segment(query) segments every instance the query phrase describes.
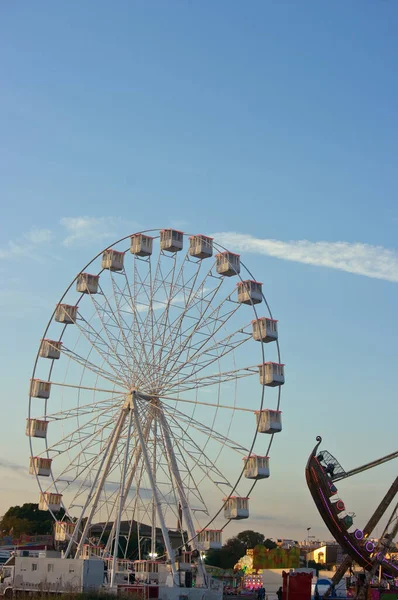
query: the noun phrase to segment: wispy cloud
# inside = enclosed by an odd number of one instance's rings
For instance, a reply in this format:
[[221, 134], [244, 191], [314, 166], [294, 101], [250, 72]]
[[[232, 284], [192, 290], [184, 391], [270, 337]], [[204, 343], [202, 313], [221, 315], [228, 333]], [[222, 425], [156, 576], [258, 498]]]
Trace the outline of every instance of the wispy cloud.
[[137, 224], [118, 217], [100, 217], [79, 216], [75, 217], [64, 217], [60, 220], [60, 224], [66, 229], [66, 236], [61, 243], [66, 247], [77, 246], [85, 246], [100, 242], [105, 240], [114, 241], [119, 237], [133, 232], [137, 228]]
[[60, 220], [61, 225], [65, 228], [67, 235], [63, 241], [63, 245], [69, 247], [75, 245], [84, 245], [89, 244], [94, 241], [98, 241], [113, 237], [115, 234], [115, 219], [111, 217], [96, 217], [80, 216], [78, 217], [65, 217]]
[[25, 238], [29, 241], [34, 244], [39, 244], [51, 241], [55, 237], [52, 231], [48, 229], [41, 229], [34, 227], [29, 232], [25, 234]]
[[11, 259], [28, 256], [37, 260], [42, 260], [36, 253], [36, 248], [38, 246], [51, 241], [54, 236], [50, 229], [40, 229], [35, 227], [15, 240], [9, 240], [7, 244], [0, 248], [0, 258]]
[[27, 474], [27, 469], [26, 465], [23, 465], [6, 460], [8, 459], [1, 458], [0, 461], [0, 468], [2, 468], [10, 470], [14, 472], [17, 471], [22, 471]]
[[368, 277], [394, 282], [398, 282], [398, 251], [363, 243], [335, 242], [313, 242], [306, 240], [290, 241], [286, 242], [272, 239], [261, 239], [248, 235], [235, 232], [222, 232], [213, 234], [216, 241], [233, 251], [255, 253], [290, 261], [336, 269]]

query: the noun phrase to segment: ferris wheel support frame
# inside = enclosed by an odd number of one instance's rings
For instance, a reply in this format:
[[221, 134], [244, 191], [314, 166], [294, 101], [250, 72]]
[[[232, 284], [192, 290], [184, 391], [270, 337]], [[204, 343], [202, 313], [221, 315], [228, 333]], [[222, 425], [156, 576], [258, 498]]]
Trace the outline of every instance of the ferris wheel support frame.
[[[80, 526], [82, 522], [85, 512], [92, 499], [96, 485], [101, 473], [103, 467], [106, 460], [108, 456], [108, 452], [111, 448], [112, 444], [114, 440], [113, 436], [111, 435], [103, 455], [100, 465], [98, 469], [89, 493], [83, 507], [80, 515], [75, 525], [74, 531], [70, 538], [67, 548], [63, 557], [67, 558], [72, 549], [73, 544], [78, 544], [76, 539], [80, 530]], [[119, 415], [118, 421], [115, 426], [113, 433], [115, 433], [121, 415]]]
[[129, 416], [129, 420], [127, 432], [127, 437], [124, 456], [122, 476], [120, 484], [119, 501], [119, 506], [116, 523], [116, 528], [113, 551], [111, 580], [110, 584], [112, 588], [115, 583], [116, 567], [118, 555], [120, 531], [121, 517], [124, 505], [125, 495], [125, 488], [126, 474], [128, 465], [132, 420], [133, 415], [130, 405]]
[[136, 398], [137, 392], [134, 390], [131, 394], [130, 401], [133, 407], [136, 428], [142, 450], [143, 456], [147, 471], [148, 478], [150, 482], [154, 496], [154, 500], [156, 504], [156, 508], [168, 556], [171, 563], [171, 568], [174, 580], [176, 573], [175, 561], [173, 559], [173, 551], [168, 532], [162, 511], [160, 498], [156, 487], [154, 478], [151, 467], [150, 459], [148, 455], [147, 449], [144, 443], [144, 439], [140, 421], [139, 422], [138, 413], [137, 402]]
[[[79, 556], [88, 533], [91, 526], [92, 519], [98, 504], [100, 496], [106, 480], [120, 436], [124, 424], [129, 411], [129, 400], [126, 400], [121, 410], [111, 438], [112, 440], [109, 450], [109, 454], [106, 456], [105, 467], [95, 493], [94, 499], [82, 534], [76, 549], [76, 556]], [[94, 492], [95, 482], [91, 488], [89, 496]], [[85, 511], [82, 511], [81, 518], [82, 519]]]
[[[123, 505], [122, 510], [124, 510], [125, 504], [135, 476], [142, 454], [142, 448], [140, 443], [136, 447], [136, 452], [134, 462], [127, 479], [126, 490], [123, 501]], [[111, 531], [105, 546], [104, 552], [104, 556], [107, 556], [110, 552], [111, 547], [115, 532], [115, 520], [112, 525]], [[147, 424], [144, 431], [144, 444], [146, 444], [148, 440], [150, 431], [150, 427], [152, 422], [153, 415], [150, 411]]]
[[[193, 522], [187, 499], [184, 492], [184, 488], [177, 462], [170, 437], [170, 433], [164, 414], [163, 409], [159, 406], [159, 416], [160, 426], [164, 437], [167, 457], [176, 485], [182, 512], [189, 535], [190, 540], [195, 550], [199, 550], [198, 545], [198, 539]], [[207, 578], [205, 569], [199, 552], [198, 567], [204, 582], [207, 583]]]
[[[152, 559], [156, 558], [155, 557], [156, 551], [156, 507], [155, 503], [154, 496], [152, 496], [152, 505], [151, 526], [152, 524], [151, 533], [151, 549]], [[156, 439], [157, 433], [157, 423], [155, 418], [153, 425], [153, 454], [152, 458], [154, 478], [156, 484], [156, 452], [157, 448], [156, 447], [157, 443]]]

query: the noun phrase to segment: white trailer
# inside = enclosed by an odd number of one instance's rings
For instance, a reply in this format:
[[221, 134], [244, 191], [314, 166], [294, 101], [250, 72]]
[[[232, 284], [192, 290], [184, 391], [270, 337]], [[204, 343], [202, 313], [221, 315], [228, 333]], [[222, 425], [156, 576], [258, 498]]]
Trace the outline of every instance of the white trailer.
[[67, 559], [49, 556], [42, 558], [15, 556], [2, 566], [0, 572], [0, 596], [11, 597], [16, 592], [42, 592], [51, 593], [74, 592], [83, 592], [91, 590], [98, 590], [104, 583], [104, 562], [98, 558], [80, 559]]

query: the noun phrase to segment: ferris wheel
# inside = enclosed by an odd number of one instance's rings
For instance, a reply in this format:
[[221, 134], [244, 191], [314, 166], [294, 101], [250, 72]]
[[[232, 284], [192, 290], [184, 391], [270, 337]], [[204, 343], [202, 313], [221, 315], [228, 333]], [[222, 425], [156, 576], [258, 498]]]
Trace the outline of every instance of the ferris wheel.
[[84, 552], [98, 552], [115, 560], [123, 547], [126, 555], [129, 541], [145, 522], [150, 530], [150, 557], [156, 558], [159, 538], [173, 571], [175, 548], [195, 551], [205, 578], [200, 552], [222, 546], [222, 530], [232, 520], [249, 518], [249, 496], [258, 480], [270, 477], [270, 451], [275, 433], [282, 431], [280, 403], [284, 372], [279, 350], [277, 322], [273, 317], [259, 284], [237, 254], [225, 249], [206, 235], [189, 236], [172, 228], [135, 233], [114, 243], [92, 259], [67, 288], [54, 311], [41, 339], [30, 384], [29, 409], [26, 430], [31, 445], [30, 472], [36, 477], [40, 491], [39, 509], [51, 511], [56, 521], [56, 539], [65, 543], [65, 556], [82, 556]]

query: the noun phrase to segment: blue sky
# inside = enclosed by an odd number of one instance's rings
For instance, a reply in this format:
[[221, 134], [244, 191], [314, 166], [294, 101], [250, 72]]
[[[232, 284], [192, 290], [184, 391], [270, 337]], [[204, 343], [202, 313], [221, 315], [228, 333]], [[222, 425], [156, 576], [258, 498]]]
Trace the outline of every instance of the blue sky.
[[[270, 535], [303, 538], [308, 525], [321, 537], [327, 535], [305, 488], [304, 463], [318, 433], [324, 435], [325, 446], [349, 468], [396, 450], [397, 285], [398, 281], [396, 151], [397, 128], [396, 35], [398, 5], [393, 1], [329, 2], [310, 1], [194, 2], [72, 1], [62, 4], [37, 0], [0, 5], [0, 119], [1, 279], [0, 290], [2, 411], [3, 415], [0, 511], [37, 495], [24, 473], [29, 450], [24, 433], [28, 384], [38, 343], [56, 301], [83, 265], [112, 240], [140, 229], [173, 226], [188, 232], [215, 233], [232, 250], [240, 251], [247, 265], [264, 284], [265, 293], [279, 322], [282, 356], [287, 365], [287, 382], [283, 393], [284, 431], [274, 447], [275, 474], [261, 491], [264, 515], [246, 524]], [[397, 471], [392, 463], [342, 485], [342, 495], [362, 526]]]

